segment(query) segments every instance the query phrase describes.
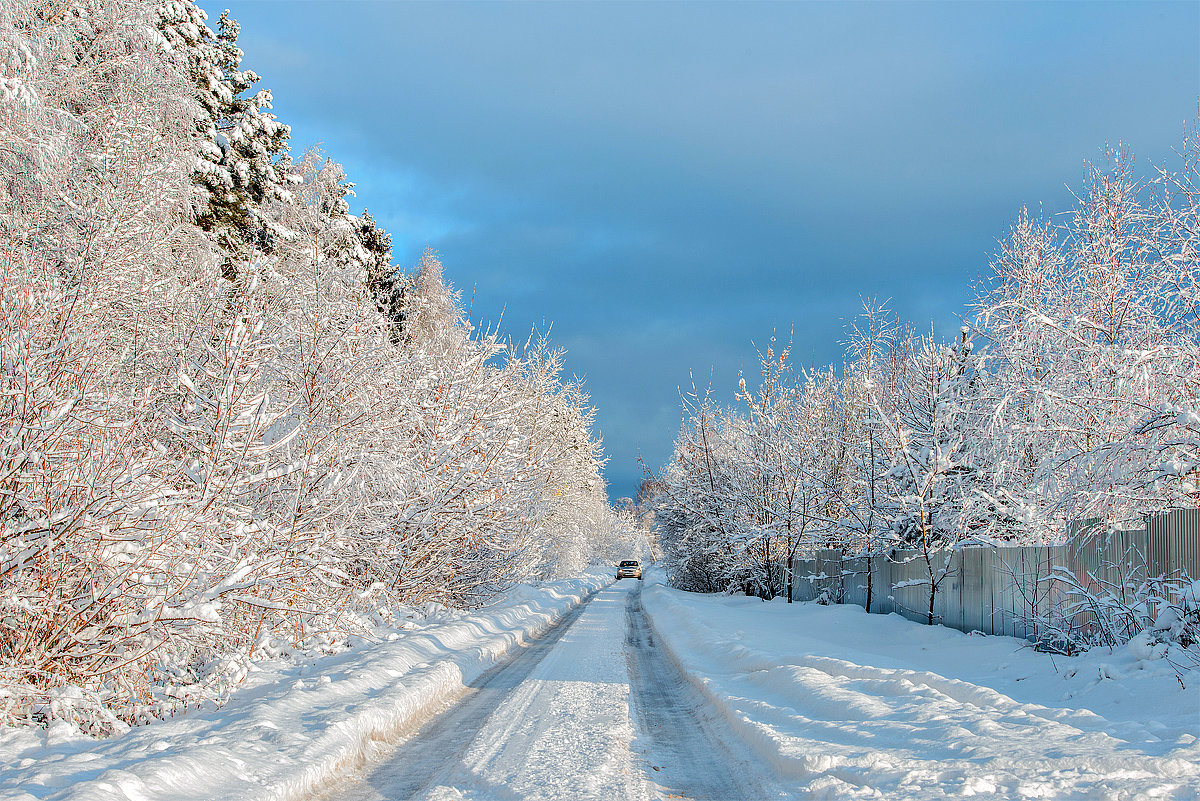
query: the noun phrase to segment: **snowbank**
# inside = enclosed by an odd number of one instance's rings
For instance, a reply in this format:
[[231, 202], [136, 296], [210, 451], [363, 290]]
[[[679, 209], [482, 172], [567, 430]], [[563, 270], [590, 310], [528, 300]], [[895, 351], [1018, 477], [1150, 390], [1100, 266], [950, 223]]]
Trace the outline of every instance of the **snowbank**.
[[176, 719], [139, 728], [109, 740], [95, 741], [64, 731], [0, 730], [0, 798], [16, 801], [144, 801], [178, 799], [245, 801], [296, 798], [362, 761], [372, 743], [393, 738], [452, 697], [514, 647], [543, 632], [595, 590], [612, 582], [611, 571], [607, 570], [537, 587], [517, 586], [484, 610], [460, 614], [445, 612], [411, 630], [390, 635], [393, 639], [303, 664], [259, 669], [220, 710], [187, 714]]
[[1021, 641], [1005, 637], [987, 637], [917, 624], [896, 615], [869, 615], [857, 606], [825, 606], [684, 593], [648, 581], [642, 601], [660, 638], [687, 677], [728, 720], [739, 736], [803, 794], [821, 798], [933, 799], [938, 798], [1200, 798], [1200, 670], [1179, 677], [1163, 658], [1135, 643], [1113, 653], [1100, 649], [1072, 659], [1036, 653]]

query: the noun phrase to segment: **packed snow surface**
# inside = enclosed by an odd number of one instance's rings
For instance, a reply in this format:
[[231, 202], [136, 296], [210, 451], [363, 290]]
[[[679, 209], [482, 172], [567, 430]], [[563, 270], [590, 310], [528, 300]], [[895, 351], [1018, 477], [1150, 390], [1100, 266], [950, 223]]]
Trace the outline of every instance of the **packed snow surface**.
[[[558, 799], [650, 798], [642, 787], [629, 745], [634, 735], [629, 709], [630, 688], [623, 649], [625, 621], [625, 595], [636, 582], [623, 582], [600, 592], [555, 644], [537, 662], [529, 674], [504, 683], [496, 704], [488, 704], [477, 719], [458, 721], [454, 729], [470, 728], [464, 742], [449, 746], [440, 731], [432, 737], [434, 747], [417, 752], [406, 746], [353, 787], [333, 789], [328, 796], [346, 801], [417, 798], [438, 801], [467, 798]], [[427, 734], [421, 731], [414, 740], [419, 741]]]
[[1200, 799], [1200, 669], [1178, 676], [1164, 660], [1135, 642], [1113, 653], [1103, 648], [1073, 659], [1037, 653], [1016, 639], [970, 635], [937, 626], [923, 626], [894, 615], [869, 615], [857, 606], [828, 606], [682, 593], [660, 585], [647, 587], [642, 600], [659, 635], [690, 680], [739, 733], [788, 782], [787, 789], [799, 798], [972, 799]]
[[764, 801], [782, 796], [759, 781], [743, 748], [737, 755], [719, 741], [736, 739], [722, 719], [719, 733], [711, 730], [704, 718], [710, 710], [699, 694], [686, 683], [658, 645], [645, 620], [640, 602], [641, 582], [624, 580], [602, 590], [573, 619], [511, 663], [483, 678], [463, 701], [421, 730], [392, 753], [386, 754], [347, 784], [328, 789], [325, 799], [341, 801], [460, 801], [464, 799], [507, 801], [594, 801], [684, 798], [711, 801]]
[[446, 610], [385, 641], [301, 665], [262, 665], [220, 710], [191, 712], [176, 719], [144, 726], [112, 739], [96, 741], [66, 731], [0, 730], [0, 799], [19, 801], [127, 801], [287, 799], [301, 797], [361, 763], [375, 741], [391, 739], [453, 697], [515, 647], [544, 632], [589, 595], [613, 579], [608, 570], [538, 587], [517, 586], [484, 610], [459, 614]]

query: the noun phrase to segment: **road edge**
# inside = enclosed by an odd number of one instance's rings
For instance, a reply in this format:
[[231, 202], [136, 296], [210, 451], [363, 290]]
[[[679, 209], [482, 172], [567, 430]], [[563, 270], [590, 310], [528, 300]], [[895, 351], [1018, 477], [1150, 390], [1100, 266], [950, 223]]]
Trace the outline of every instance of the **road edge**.
[[657, 595], [669, 604], [673, 602], [669, 595], [661, 595], [671, 591], [659, 583], [644, 588], [642, 604], [648, 624], [659, 640], [668, 657], [681, 674], [728, 724], [732, 732], [747, 751], [765, 761], [776, 771], [778, 780], [806, 773], [805, 765], [781, 753], [777, 733], [767, 732], [767, 725], [743, 714], [733, 702], [734, 698], [719, 689], [719, 682], [716, 678], [705, 675], [686, 664], [672, 638], [672, 634], [665, 631], [656, 619], [654, 604], [646, 604], [646, 597]]

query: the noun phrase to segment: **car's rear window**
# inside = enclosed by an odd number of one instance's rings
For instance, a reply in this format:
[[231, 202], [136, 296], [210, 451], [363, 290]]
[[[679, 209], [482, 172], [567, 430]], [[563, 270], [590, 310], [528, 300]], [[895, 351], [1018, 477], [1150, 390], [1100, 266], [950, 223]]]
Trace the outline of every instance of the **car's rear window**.
[[627, 560], [620, 563], [620, 567], [634, 567], [638, 566], [638, 562], [636, 561]]

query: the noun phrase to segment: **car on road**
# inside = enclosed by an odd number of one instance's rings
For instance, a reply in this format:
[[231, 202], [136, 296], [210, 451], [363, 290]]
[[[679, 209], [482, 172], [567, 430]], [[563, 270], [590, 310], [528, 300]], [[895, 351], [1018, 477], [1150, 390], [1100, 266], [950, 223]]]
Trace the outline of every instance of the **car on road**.
[[624, 560], [619, 563], [616, 573], [616, 579], [619, 580], [623, 578], [633, 578], [642, 579], [642, 570], [638, 561], [634, 560]]

